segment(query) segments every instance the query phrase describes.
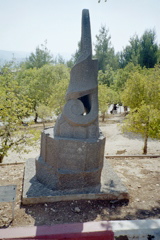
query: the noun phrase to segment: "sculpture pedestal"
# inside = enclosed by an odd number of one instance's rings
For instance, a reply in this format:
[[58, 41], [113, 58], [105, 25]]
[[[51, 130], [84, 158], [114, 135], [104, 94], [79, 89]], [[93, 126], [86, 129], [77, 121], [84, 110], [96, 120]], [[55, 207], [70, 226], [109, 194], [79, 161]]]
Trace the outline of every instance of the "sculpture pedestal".
[[43, 184], [42, 184], [37, 180], [36, 175], [35, 163], [35, 159], [28, 159], [26, 162], [24, 177], [23, 189], [22, 204], [31, 204], [51, 202], [65, 201], [80, 200], [84, 199], [85, 200], [116, 200], [129, 199], [129, 195], [127, 190], [115, 172], [105, 158], [101, 176], [101, 180], [99, 185], [94, 187], [86, 187], [82, 189], [76, 189], [70, 190], [72, 189], [62, 190], [52, 190], [48, 188]]
[[88, 187], [96, 186], [100, 184], [101, 173], [103, 165], [104, 151], [105, 142], [105, 138], [101, 133], [98, 139], [84, 139], [62, 138], [54, 137], [53, 128], [48, 128], [42, 133], [41, 144], [41, 150], [40, 157], [36, 159], [36, 176], [39, 181], [43, 184], [49, 188], [53, 190], [76, 189], [82, 189]]
[[36, 159], [28, 159], [26, 162], [24, 178], [23, 193], [22, 200], [23, 204], [29, 204], [50, 202], [63, 201], [87, 199], [103, 199], [109, 200], [128, 199], [128, 194], [127, 190], [121, 182], [119, 178], [103, 156], [104, 152], [105, 139], [101, 133], [99, 139], [87, 139], [55, 138], [53, 132], [53, 128], [48, 128], [42, 133], [41, 144], [41, 150], [40, 157]]

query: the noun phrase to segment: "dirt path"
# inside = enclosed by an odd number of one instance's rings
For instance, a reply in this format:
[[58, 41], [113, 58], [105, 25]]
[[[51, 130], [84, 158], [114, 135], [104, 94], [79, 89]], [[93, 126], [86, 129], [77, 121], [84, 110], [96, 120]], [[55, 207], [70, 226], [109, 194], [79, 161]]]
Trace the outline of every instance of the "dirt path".
[[[121, 124], [124, 116], [116, 114], [118, 115], [108, 115], [111, 117], [104, 123], [100, 122], [100, 127], [103, 133], [106, 137], [105, 151], [105, 155], [110, 155], [123, 154], [124, 156], [129, 155], [141, 155], [142, 153], [143, 146], [144, 142], [141, 136], [137, 134], [137, 135], [131, 134], [133, 133], [122, 134], [120, 127]], [[5, 163], [16, 162], [20, 162], [24, 161], [29, 158], [33, 158], [39, 155], [40, 151], [40, 141], [38, 141], [36, 147], [27, 149], [32, 150], [28, 153], [23, 153], [9, 152], [8, 157], [5, 157], [3, 162]], [[148, 154], [151, 155], [160, 155], [160, 140], [149, 139], [148, 142]], [[42, 125], [41, 128], [42, 130]]]

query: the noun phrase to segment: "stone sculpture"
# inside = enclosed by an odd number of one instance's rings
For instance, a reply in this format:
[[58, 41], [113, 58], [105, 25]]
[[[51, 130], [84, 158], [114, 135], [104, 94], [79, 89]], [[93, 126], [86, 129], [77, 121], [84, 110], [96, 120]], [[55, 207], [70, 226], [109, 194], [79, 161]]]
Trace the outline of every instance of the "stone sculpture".
[[62, 113], [58, 118], [54, 128], [47, 129], [42, 133], [40, 157], [36, 161], [36, 178], [42, 183], [53, 190], [77, 189], [94, 187], [99, 186], [103, 164], [105, 139], [99, 129], [98, 118], [98, 88], [97, 79], [98, 65], [97, 60], [92, 60], [92, 53], [91, 36], [89, 12], [88, 10], [84, 9], [82, 13], [82, 25], [81, 48], [81, 54], [71, 71], [70, 82], [66, 96], [66, 103]]
[[40, 203], [84, 199], [106, 199], [110, 200], [117, 199], [128, 199], [129, 196], [127, 191], [114, 171], [107, 161], [103, 161], [104, 155], [105, 138], [99, 129], [98, 116], [98, 95], [97, 72], [97, 60], [92, 60], [91, 32], [90, 27], [89, 10], [83, 10], [82, 15], [82, 26], [81, 49], [81, 54], [71, 71], [70, 82], [66, 96], [66, 103], [61, 114], [56, 121], [55, 127], [46, 129], [42, 132], [40, 156], [35, 159], [29, 159], [26, 161], [25, 168], [22, 200], [24, 204]]
[[98, 115], [98, 95], [97, 97], [98, 87], [97, 80], [98, 64], [97, 60], [92, 60], [92, 54], [91, 35], [89, 15], [89, 11], [84, 9], [82, 13], [82, 26], [81, 47], [81, 51], [80, 56], [71, 71], [70, 83], [68, 89], [66, 96], [67, 103], [64, 107], [63, 113], [58, 120], [55, 129], [55, 136], [63, 137], [82, 138], [99, 138]]

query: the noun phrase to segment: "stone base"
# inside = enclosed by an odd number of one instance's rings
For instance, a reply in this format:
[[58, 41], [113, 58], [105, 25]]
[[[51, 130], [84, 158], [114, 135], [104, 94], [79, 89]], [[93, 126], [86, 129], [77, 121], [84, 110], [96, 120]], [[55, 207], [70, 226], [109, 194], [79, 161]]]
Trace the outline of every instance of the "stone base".
[[104, 164], [101, 177], [101, 183], [99, 186], [80, 189], [68, 190], [64, 190], [54, 191], [48, 188], [44, 185], [39, 182], [36, 177], [35, 163], [35, 159], [28, 159], [26, 162], [24, 177], [23, 189], [22, 204], [31, 204], [51, 202], [65, 201], [80, 200], [84, 199], [85, 200], [112, 200], [116, 200], [129, 199], [129, 195], [127, 190], [122, 183], [120, 179], [109, 164], [105, 158], [104, 160]]
[[[47, 128], [42, 132], [41, 141], [41, 147], [40, 156], [36, 160], [36, 178], [43, 184], [47, 187], [54, 191], [64, 190], [69, 189], [86, 188], [91, 186], [95, 186], [100, 184], [101, 174], [103, 163], [104, 156], [105, 138], [101, 132], [99, 132], [99, 137], [91, 139], [82, 139], [77, 136], [77, 138], [66, 138], [54, 137], [54, 128]], [[78, 128], [79, 130], [83, 130], [79, 127]]]

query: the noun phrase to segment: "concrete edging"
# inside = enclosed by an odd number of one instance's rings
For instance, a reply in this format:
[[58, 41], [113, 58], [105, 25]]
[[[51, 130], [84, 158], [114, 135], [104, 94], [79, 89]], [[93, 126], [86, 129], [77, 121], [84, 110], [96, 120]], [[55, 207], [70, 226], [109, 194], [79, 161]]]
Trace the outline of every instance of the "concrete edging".
[[136, 238], [143, 240], [150, 239], [159, 240], [160, 238], [160, 219], [155, 219], [153, 220], [130, 220], [110, 221], [90, 222], [82, 223], [64, 224], [60, 224], [49, 226], [43, 226], [21, 227], [10, 228], [4, 229], [0, 229], [0, 239], [19, 239], [17, 238], [24, 239], [45, 239], [43, 238], [50, 239], [75, 239], [76, 236], [79, 239], [95, 239], [118, 240], [123, 239], [127, 240], [127, 239], [131, 240]]

